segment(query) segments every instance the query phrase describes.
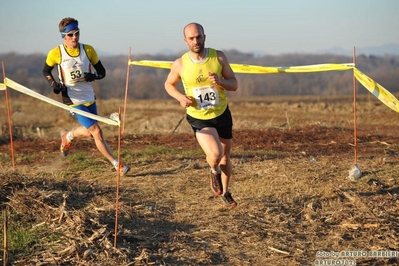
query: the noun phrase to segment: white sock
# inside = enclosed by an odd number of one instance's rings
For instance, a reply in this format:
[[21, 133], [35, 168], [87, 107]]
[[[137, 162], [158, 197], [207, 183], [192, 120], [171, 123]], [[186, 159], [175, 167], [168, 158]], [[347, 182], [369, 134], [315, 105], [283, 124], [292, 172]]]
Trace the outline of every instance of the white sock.
[[216, 170], [212, 168], [211, 167], [211, 171], [212, 173], [216, 173], [220, 174], [221, 172], [221, 170], [219, 166], [217, 168], [217, 170]]
[[66, 139], [70, 142], [72, 142], [74, 138], [71, 131], [70, 130], [67, 134]]
[[112, 164], [117, 170], [118, 166], [119, 168], [118, 161], [116, 158], [112, 163]]

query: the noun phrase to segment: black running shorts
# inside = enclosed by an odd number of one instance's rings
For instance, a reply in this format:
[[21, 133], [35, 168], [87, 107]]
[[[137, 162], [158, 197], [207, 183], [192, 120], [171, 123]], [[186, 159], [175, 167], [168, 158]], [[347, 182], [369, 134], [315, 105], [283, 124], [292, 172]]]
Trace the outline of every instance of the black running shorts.
[[216, 129], [218, 133], [219, 137], [226, 139], [232, 139], [232, 128], [233, 124], [232, 120], [232, 116], [228, 106], [227, 106], [226, 110], [223, 113], [223, 114], [215, 118], [207, 120], [203, 120], [194, 118], [188, 115], [186, 117], [187, 120], [191, 126], [194, 132], [194, 134], [202, 129], [206, 127], [212, 127]]

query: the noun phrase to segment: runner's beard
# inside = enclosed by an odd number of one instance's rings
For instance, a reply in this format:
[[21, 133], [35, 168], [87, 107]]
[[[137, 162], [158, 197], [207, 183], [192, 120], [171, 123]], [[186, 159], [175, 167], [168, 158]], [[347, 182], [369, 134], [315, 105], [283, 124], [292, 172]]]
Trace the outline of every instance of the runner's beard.
[[197, 54], [201, 54], [203, 52], [204, 48], [204, 44], [198, 44], [198, 48], [194, 47], [191, 49], [191, 51]]

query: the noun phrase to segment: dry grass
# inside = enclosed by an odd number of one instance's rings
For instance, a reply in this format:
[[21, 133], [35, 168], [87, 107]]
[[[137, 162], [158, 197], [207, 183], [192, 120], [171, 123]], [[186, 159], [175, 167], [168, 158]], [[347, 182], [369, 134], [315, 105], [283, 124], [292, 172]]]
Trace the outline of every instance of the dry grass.
[[[73, 123], [63, 112], [45, 106], [47, 114], [37, 114], [42, 108], [33, 109], [26, 101], [13, 110], [13, 123], [22, 129], [23, 136], [15, 141], [17, 167], [13, 172], [5, 133], [0, 148], [1, 201], [3, 212], [7, 209], [10, 242], [9, 261], [11, 265], [315, 265], [316, 259], [333, 259], [333, 252], [347, 256], [340, 259], [356, 261], [357, 265], [398, 265], [398, 257], [379, 258], [374, 255], [357, 257], [344, 251], [399, 251], [398, 201], [399, 185], [399, 149], [396, 122], [398, 115], [373, 98], [358, 98], [358, 135], [357, 162], [364, 175], [354, 182], [348, 179], [349, 171], [354, 162], [352, 98], [348, 97], [323, 98], [315, 97], [271, 97], [261, 99], [233, 100], [230, 105], [234, 119], [233, 177], [231, 190], [239, 206], [233, 209], [227, 208], [219, 197], [212, 194], [209, 188], [208, 167], [186, 121], [179, 122], [185, 115], [175, 101], [133, 101], [129, 102], [121, 153], [123, 158], [132, 168], [130, 174], [121, 180], [119, 204], [117, 249], [114, 249], [116, 174], [99, 154], [90, 140], [78, 140], [67, 158], [61, 158], [58, 151], [58, 130]], [[122, 100], [99, 101], [99, 109], [104, 116], [118, 109]], [[117, 148], [117, 128], [102, 125], [112, 148]], [[21, 230], [26, 238], [15, 238]], [[44, 129], [40, 137], [36, 128]]]

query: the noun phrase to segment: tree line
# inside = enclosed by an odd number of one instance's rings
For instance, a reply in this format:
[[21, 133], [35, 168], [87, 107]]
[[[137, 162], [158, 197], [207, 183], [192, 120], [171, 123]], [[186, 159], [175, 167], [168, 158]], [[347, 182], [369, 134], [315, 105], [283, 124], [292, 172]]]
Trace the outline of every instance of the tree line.
[[[328, 96], [353, 94], [353, 73], [350, 69], [346, 71], [338, 71], [307, 73], [255, 74], [236, 74], [239, 84], [239, 90], [228, 97], [264, 96], [273, 95], [319, 95]], [[0, 61], [4, 63], [6, 76], [11, 79], [39, 93], [47, 96], [52, 94], [52, 90], [42, 74], [42, 69], [46, 58], [46, 54], [30, 54], [26, 55], [14, 53], [0, 54]], [[230, 63], [246, 64], [275, 67], [288, 66], [297, 66], [330, 63], [353, 63], [353, 58], [348, 56], [329, 54], [292, 54], [256, 56], [251, 53], [245, 53], [235, 50], [224, 51], [228, 58]], [[128, 99], [165, 99], [169, 98], [164, 88], [164, 82], [170, 70], [131, 65], [129, 70], [128, 93]], [[399, 92], [399, 55], [372, 56], [360, 55], [356, 56], [356, 67], [365, 74], [394, 94]], [[107, 71], [106, 78], [93, 84], [99, 99], [121, 98], [125, 96], [128, 56], [119, 55], [117, 56], [105, 56], [99, 57]], [[182, 54], [161, 55], [140, 54], [131, 56], [131, 60], [150, 60], [173, 61]], [[10, 96], [19, 97], [20, 93], [10, 89]], [[358, 93], [368, 94], [367, 90], [358, 88]], [[57, 76], [56, 71], [53, 76]], [[1, 93], [0, 97], [5, 97]]]

